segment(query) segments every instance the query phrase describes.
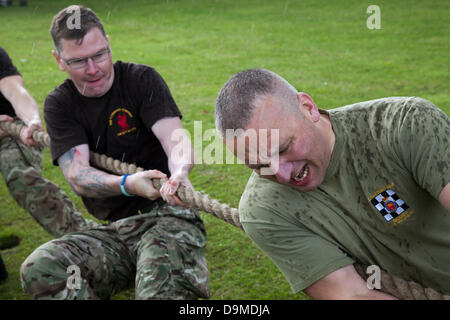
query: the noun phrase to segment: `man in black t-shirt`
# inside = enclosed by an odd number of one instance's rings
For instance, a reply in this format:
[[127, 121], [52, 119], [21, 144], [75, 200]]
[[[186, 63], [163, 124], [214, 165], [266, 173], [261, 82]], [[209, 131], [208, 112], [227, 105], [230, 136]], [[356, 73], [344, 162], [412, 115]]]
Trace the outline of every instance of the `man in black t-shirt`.
[[[69, 78], [48, 95], [45, 104], [44, 114], [51, 141], [51, 151], [54, 164], [59, 166], [73, 189], [80, 196], [91, 215], [111, 223], [82, 232], [72, 233], [40, 246], [21, 266], [22, 287], [34, 298], [55, 299], [106, 299], [135, 282], [137, 299], [187, 299], [209, 297], [208, 271], [205, 258], [206, 232], [198, 212], [187, 208], [175, 193], [179, 185], [191, 186], [188, 176], [193, 166], [193, 154], [189, 138], [182, 129], [180, 112], [166, 84], [160, 75], [151, 67], [118, 61], [113, 64], [110, 44], [100, 20], [91, 10], [81, 6], [70, 6], [57, 14], [53, 20], [51, 30], [55, 46], [54, 56], [61, 70], [68, 72]], [[145, 168], [144, 172], [120, 176], [93, 167], [89, 160], [90, 150]], [[153, 188], [152, 178], [168, 178], [159, 191]], [[78, 15], [79, 25], [73, 25], [72, 15]], [[69, 270], [78, 270], [71, 277]], [[181, 138], [174, 141], [175, 134]]]
[[[5, 50], [0, 47], [0, 121], [16, 121], [27, 126], [20, 132], [20, 138], [11, 136], [0, 129], [0, 169], [10, 193], [20, 206], [30, 213], [39, 224], [48, 232], [55, 237], [59, 237], [66, 232], [84, 229], [88, 224], [65, 193], [56, 185], [42, 177], [41, 161], [42, 157], [41, 150], [32, 139], [32, 133], [36, 130], [43, 131], [39, 108], [36, 102], [26, 89], [22, 77]], [[6, 272], [0, 271], [0, 279], [6, 277]]]

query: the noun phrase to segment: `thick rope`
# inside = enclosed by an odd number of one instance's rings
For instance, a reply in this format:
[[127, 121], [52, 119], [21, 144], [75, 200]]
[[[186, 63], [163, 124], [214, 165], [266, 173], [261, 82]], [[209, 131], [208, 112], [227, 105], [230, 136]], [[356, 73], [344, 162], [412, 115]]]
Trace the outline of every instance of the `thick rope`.
[[[185, 203], [191, 206], [191, 208], [203, 211], [212, 214], [221, 219], [237, 227], [243, 229], [239, 219], [238, 210], [211, 198], [205, 194], [183, 186], [181, 184], [177, 190], [177, 196]], [[90, 160], [93, 165], [97, 167], [118, 175], [131, 174], [146, 170], [133, 164], [129, 164], [121, 162], [105, 155], [101, 155], [90, 151]], [[0, 121], [0, 129], [11, 135], [19, 136], [21, 131], [25, 126], [18, 122]], [[32, 134], [33, 140], [43, 147], [50, 147], [50, 137], [46, 132], [34, 131]], [[155, 188], [159, 190], [165, 179], [154, 178], [152, 182]]]
[[[208, 195], [180, 185], [177, 191], [177, 196], [185, 203], [196, 209], [209, 213], [220, 219], [224, 220], [230, 224], [243, 230], [243, 228], [240, 222], [238, 210], [209, 197]], [[420, 285], [412, 281], [407, 281], [395, 276], [392, 276], [381, 270], [381, 290], [400, 299], [409, 300], [450, 300], [450, 296], [441, 294], [430, 288], [424, 288]], [[119, 175], [130, 174], [146, 170], [131, 164], [124, 163], [107, 156], [90, 151], [90, 161], [97, 167]], [[0, 129], [11, 135], [19, 136], [21, 131], [26, 126], [16, 122], [0, 121]], [[50, 137], [45, 132], [34, 131], [32, 135], [34, 140], [45, 148], [50, 146]], [[366, 272], [366, 266], [359, 264], [355, 264], [356, 271], [366, 281], [369, 276]], [[152, 179], [154, 187], [159, 190], [164, 181], [163, 179]]]

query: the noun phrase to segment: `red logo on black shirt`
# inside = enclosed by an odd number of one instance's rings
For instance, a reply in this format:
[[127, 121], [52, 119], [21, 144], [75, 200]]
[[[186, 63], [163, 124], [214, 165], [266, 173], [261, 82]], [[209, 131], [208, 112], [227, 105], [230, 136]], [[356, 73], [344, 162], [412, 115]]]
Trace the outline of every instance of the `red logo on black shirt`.
[[128, 110], [124, 108], [118, 108], [112, 112], [109, 118], [109, 126], [111, 126], [118, 129], [117, 136], [119, 136], [132, 132], [136, 130], [136, 127], [132, 127], [130, 124], [130, 121], [133, 117], [132, 113]]
[[129, 125], [127, 123], [127, 118], [125, 114], [120, 114], [118, 115], [117, 116], [117, 123], [121, 128], [121, 132], [123, 132], [129, 129]]

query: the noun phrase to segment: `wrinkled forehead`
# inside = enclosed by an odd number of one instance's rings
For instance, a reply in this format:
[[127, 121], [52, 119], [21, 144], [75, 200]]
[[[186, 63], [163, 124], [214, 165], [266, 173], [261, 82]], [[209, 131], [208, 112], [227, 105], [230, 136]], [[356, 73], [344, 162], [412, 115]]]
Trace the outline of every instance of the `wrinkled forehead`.
[[293, 116], [291, 109], [286, 107], [286, 103], [285, 100], [275, 95], [260, 95], [255, 98], [253, 102], [254, 109], [252, 113], [251, 118], [247, 127], [249, 128], [266, 129], [275, 129], [280, 130], [285, 126], [287, 121], [291, 120]]
[[264, 164], [269, 163], [271, 159], [278, 156], [280, 143], [279, 129], [258, 129], [250, 128], [245, 130], [240, 129], [236, 130], [226, 130], [224, 138], [224, 141], [228, 149], [231, 150], [236, 157], [246, 164]]

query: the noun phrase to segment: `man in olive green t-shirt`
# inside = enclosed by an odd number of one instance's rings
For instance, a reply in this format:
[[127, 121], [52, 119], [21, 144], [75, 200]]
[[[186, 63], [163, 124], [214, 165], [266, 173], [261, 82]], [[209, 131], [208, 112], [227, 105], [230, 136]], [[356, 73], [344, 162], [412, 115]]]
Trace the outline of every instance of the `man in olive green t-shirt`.
[[[276, 264], [287, 279], [295, 292], [303, 290], [314, 299], [386, 299], [395, 298], [382, 292], [370, 289], [352, 266], [356, 262], [368, 265], [376, 265], [389, 273], [434, 289], [444, 294], [450, 294], [450, 167], [450, 121], [448, 116], [428, 101], [415, 97], [401, 97], [378, 99], [327, 111], [319, 109], [309, 95], [297, 91], [281, 77], [265, 69], [254, 69], [241, 72], [233, 76], [220, 91], [216, 104], [216, 126], [228, 147], [254, 171], [248, 183], [239, 205], [240, 220], [247, 234]], [[256, 132], [258, 146], [253, 146], [250, 137], [252, 132]], [[246, 147], [244, 152], [239, 153], [239, 145]], [[265, 148], [261, 141], [268, 141]]]

